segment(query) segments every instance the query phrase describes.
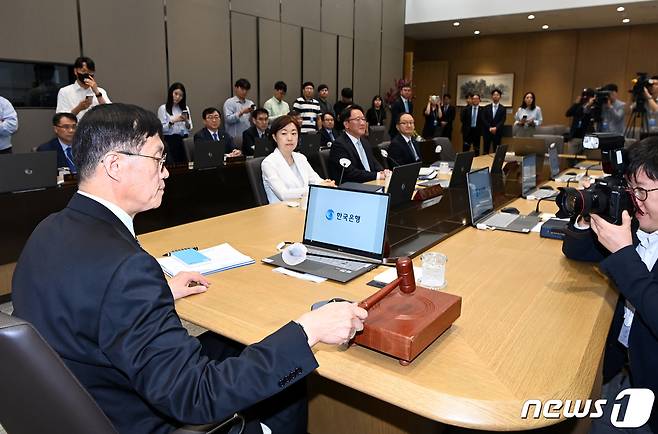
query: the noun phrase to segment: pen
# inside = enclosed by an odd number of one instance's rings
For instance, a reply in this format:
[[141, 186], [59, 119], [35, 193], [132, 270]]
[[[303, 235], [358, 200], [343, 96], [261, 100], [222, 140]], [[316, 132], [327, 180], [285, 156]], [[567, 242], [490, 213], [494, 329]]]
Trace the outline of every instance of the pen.
[[194, 247], [189, 247], [177, 249], [175, 249], [169, 252], [164, 253], [163, 256], [168, 257], [172, 255], [172, 253], [179, 251], [190, 249], [197, 250], [198, 252], [199, 248], [196, 246], [192, 246]]

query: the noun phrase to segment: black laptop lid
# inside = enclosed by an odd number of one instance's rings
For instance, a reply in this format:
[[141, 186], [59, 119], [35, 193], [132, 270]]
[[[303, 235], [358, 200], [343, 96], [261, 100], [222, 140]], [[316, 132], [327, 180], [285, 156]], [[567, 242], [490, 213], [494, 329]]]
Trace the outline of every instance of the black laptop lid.
[[491, 170], [491, 174], [502, 174], [502, 170], [505, 159], [508, 146], [504, 144], [502, 144], [497, 147], [492, 165]]
[[221, 141], [197, 141], [194, 146], [194, 169], [203, 169], [219, 167], [223, 166], [225, 149], [226, 145], [224, 139], [219, 140]]
[[457, 188], [466, 186], [466, 174], [470, 171], [474, 155], [474, 151], [469, 151], [467, 152], [457, 153], [454, 166], [450, 180], [449, 188]]
[[260, 137], [255, 139], [254, 150], [254, 156], [255, 158], [268, 156], [274, 149], [273, 145], [268, 137]]
[[411, 200], [422, 164], [421, 162], [416, 162], [410, 164], [394, 167], [389, 183], [387, 191], [391, 196], [390, 203], [391, 207], [395, 207]]
[[549, 147], [548, 153], [550, 169], [550, 175], [551, 179], [555, 179], [559, 175], [560, 171], [560, 166], [558, 154], [557, 147], [556, 143], [552, 143]]
[[0, 155], [0, 193], [23, 191], [56, 186], [58, 173], [57, 164], [57, 151], [45, 151], [43, 152], [23, 153]]
[[309, 156], [318, 154], [320, 148], [321, 138], [319, 134], [310, 134], [306, 133], [300, 135], [298, 145], [296, 150], [309, 157]]
[[530, 154], [522, 157], [522, 163], [521, 173], [522, 193], [522, 197], [526, 198], [528, 194], [536, 188], [537, 184], [537, 158], [535, 154]]

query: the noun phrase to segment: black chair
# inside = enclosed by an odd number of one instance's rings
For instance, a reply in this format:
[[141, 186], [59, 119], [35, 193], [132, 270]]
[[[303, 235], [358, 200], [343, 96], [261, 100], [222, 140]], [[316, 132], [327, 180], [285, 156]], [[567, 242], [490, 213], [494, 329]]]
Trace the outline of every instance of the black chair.
[[375, 157], [382, 165], [386, 169], [388, 169], [396, 164], [390, 164], [387, 158], [383, 157], [381, 150], [387, 151], [390, 146], [391, 141], [383, 141], [376, 145], [374, 150]]
[[[0, 312], [0, 371], [4, 373], [0, 388], [0, 423], [7, 432], [13, 434], [51, 433], [82, 434], [117, 434], [116, 430], [94, 400], [62, 361], [58, 355], [48, 344], [30, 323]], [[220, 425], [188, 426], [176, 430], [173, 434], [204, 434], [231, 432], [239, 432], [243, 427], [243, 417], [237, 415]]]
[[369, 129], [368, 139], [373, 146], [376, 146], [384, 141], [388, 140], [388, 136], [387, 131], [385, 126], [370, 126]]
[[319, 161], [321, 170], [321, 174], [325, 180], [330, 178], [329, 173], [329, 164], [330, 148], [326, 148], [328, 149], [323, 149], [319, 150]]
[[267, 205], [269, 203], [263, 183], [261, 165], [265, 157], [259, 157], [255, 158], [249, 159], [246, 162], [246, 168], [249, 181], [253, 194], [258, 206]]
[[183, 139], [184, 148], [186, 153], [187, 161], [194, 161], [194, 141], [193, 137], [189, 136]]

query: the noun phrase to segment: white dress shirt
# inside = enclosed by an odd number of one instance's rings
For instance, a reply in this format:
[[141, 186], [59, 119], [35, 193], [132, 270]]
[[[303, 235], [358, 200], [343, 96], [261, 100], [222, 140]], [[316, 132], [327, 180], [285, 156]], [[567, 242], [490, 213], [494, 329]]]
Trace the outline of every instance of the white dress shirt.
[[134, 229], [133, 220], [128, 213], [121, 208], [117, 205], [111, 202], [99, 197], [86, 192], [79, 189], [78, 193], [91, 199], [99, 203], [104, 206], [112, 212], [128, 229], [135, 238], [135, 233]]
[[182, 114], [182, 110], [179, 105], [175, 104], [172, 105], [172, 114], [170, 115], [166, 110], [166, 105], [164, 104], [158, 108], [158, 117], [162, 123], [163, 131], [163, 135], [174, 135], [187, 136], [193, 128], [193, 125], [190, 111], [188, 105], [186, 108], [188, 115], [188, 121], [180, 121], [174, 122], [172, 126], [169, 123], [172, 118], [176, 118]]
[[517, 111], [515, 115], [515, 124], [519, 124], [525, 114], [526, 118], [526, 123], [524, 125], [525, 128], [530, 126], [527, 121], [534, 121], [534, 126], [539, 126], [542, 124], [543, 120], [541, 108], [537, 105], [533, 111], [529, 108], [522, 108], [520, 107]]
[[268, 199], [269, 203], [274, 203], [287, 200], [299, 199], [308, 189], [308, 184], [318, 184], [322, 182], [322, 178], [314, 171], [303, 154], [295, 152], [292, 153], [294, 164], [290, 166], [278, 148], [265, 158], [261, 164], [263, 183]]
[[[79, 85], [80, 84], [76, 81], [72, 84], [61, 88], [58, 93], [56, 113], [66, 112], [71, 113], [74, 108], [83, 100], [88, 96], [92, 96], [92, 102], [89, 108], [81, 111], [77, 114], [78, 122], [89, 109], [99, 104], [98, 99], [91, 88], [85, 88]], [[106, 102], [107, 103], [111, 103], [106, 91], [98, 86], [98, 92], [101, 93]]]

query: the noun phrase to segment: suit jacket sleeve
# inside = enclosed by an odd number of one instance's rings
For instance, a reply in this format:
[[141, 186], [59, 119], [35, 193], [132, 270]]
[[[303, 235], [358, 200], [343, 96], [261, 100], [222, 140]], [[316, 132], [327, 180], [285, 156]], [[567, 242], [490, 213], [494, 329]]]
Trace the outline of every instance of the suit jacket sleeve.
[[251, 133], [250, 129], [246, 129], [242, 134], [243, 141], [242, 142], [242, 151], [244, 155], [253, 155], [254, 151], [255, 141], [255, 137]]
[[401, 135], [397, 135], [391, 142], [390, 146], [388, 150], [388, 154], [390, 159], [399, 165], [403, 165], [412, 162], [410, 154], [405, 147], [409, 148]]
[[483, 129], [487, 131], [488, 133], [488, 129], [494, 126], [493, 123], [493, 119], [492, 110], [489, 105], [485, 107], [478, 110], [478, 115], [479, 113], [482, 123]]
[[[261, 164], [263, 183], [270, 187], [279, 200], [283, 201], [295, 199], [299, 199], [308, 188], [308, 187], [289, 188], [282, 176], [282, 172], [278, 167], [272, 155], [272, 158], [265, 158]], [[304, 170], [306, 169], [300, 166], [299, 170]]]
[[207, 140], [209, 139], [205, 138], [203, 133], [204, 131], [204, 129], [202, 129], [200, 130], [194, 134], [193, 140], [195, 144], [202, 141]]
[[272, 334], [259, 343], [249, 346], [237, 357], [218, 362], [201, 355], [201, 346], [198, 340], [188, 335], [175, 312], [171, 293], [157, 262], [144, 251], [130, 256], [117, 269], [107, 288], [99, 320], [99, 346], [112, 365], [122, 372], [141, 396], [159, 411], [184, 423], [202, 424], [223, 419], [234, 412], [248, 407], [269, 397], [305, 376], [318, 366], [301, 328], [292, 322]]
[[501, 104], [500, 104], [496, 114], [498, 118], [494, 125], [497, 129], [497, 133], [502, 133], [501, 129], [502, 129], [505, 123], [506, 119], [506, 107], [505, 107]]

